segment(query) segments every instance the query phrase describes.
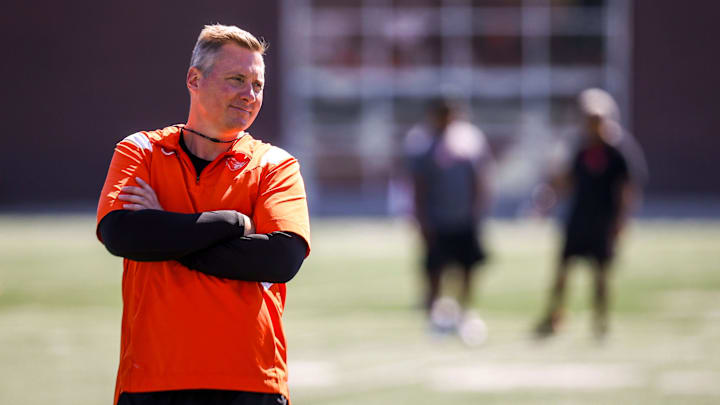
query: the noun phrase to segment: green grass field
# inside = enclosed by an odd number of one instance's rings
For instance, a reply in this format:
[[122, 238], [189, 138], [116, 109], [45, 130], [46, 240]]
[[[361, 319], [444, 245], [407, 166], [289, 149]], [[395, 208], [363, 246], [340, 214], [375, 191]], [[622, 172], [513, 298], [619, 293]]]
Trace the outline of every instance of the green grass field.
[[[483, 346], [468, 349], [455, 337], [440, 339], [429, 336], [422, 314], [416, 310], [419, 283], [414, 233], [405, 222], [372, 220], [318, 220], [313, 223], [313, 252], [296, 279], [290, 283], [285, 318], [289, 344], [291, 394], [295, 405], [313, 404], [709, 404], [720, 403], [720, 222], [644, 222], [634, 224], [624, 241], [615, 269], [611, 334], [602, 345], [593, 340], [590, 327], [588, 270], [579, 265], [571, 279], [568, 317], [560, 335], [543, 343], [532, 340], [529, 332], [543, 306], [556, 246], [555, 229], [548, 223], [492, 222], [486, 232], [493, 259], [477, 280], [476, 308], [489, 327], [489, 338]], [[0, 404], [111, 404], [119, 348], [121, 260], [108, 254], [94, 238], [94, 218], [87, 216], [4, 216], [0, 218]]]

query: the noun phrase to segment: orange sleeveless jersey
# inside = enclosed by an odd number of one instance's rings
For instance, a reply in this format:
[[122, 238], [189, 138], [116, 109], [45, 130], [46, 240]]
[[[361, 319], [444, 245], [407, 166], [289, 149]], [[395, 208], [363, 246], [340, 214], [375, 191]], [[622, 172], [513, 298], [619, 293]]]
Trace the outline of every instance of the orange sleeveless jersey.
[[[188, 269], [176, 261], [140, 262], [124, 259], [122, 284], [123, 310], [120, 360], [115, 393], [115, 403], [121, 392], [140, 392], [185, 389], [216, 389], [279, 393], [289, 398], [287, 383], [286, 344], [281, 318], [284, 309], [286, 285], [221, 279]], [[135, 176], [148, 182], [155, 191], [163, 208], [168, 211], [190, 213], [224, 209], [232, 209], [249, 215], [255, 223], [257, 233], [288, 231], [303, 237], [309, 243], [309, 220], [304, 186], [297, 161], [284, 150], [259, 141], [246, 134], [234, 143], [229, 151], [219, 156], [197, 176], [191, 162], [179, 145], [179, 127], [168, 127], [161, 130], [134, 133], [117, 144], [99, 202], [97, 216], [98, 223], [110, 211], [122, 209], [124, 202], [117, 199], [123, 185], [136, 185]]]

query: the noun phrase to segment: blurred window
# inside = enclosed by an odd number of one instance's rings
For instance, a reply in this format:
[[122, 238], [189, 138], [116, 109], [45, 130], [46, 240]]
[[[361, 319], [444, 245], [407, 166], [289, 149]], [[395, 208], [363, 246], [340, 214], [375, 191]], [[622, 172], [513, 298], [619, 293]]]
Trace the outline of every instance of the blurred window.
[[[359, 99], [340, 99], [316, 98], [312, 100], [312, 119], [317, 122], [331, 124], [350, 123], [354, 123], [361, 118], [361, 113], [362, 105]], [[337, 136], [344, 136], [344, 134], [338, 133]]]
[[518, 8], [523, 5], [523, 0], [471, 0], [471, 4], [475, 7], [507, 7]]
[[360, 51], [363, 38], [355, 34], [355, 36], [339, 37], [318, 37], [314, 39], [315, 43], [312, 56], [312, 64], [316, 66], [341, 67], [358, 67], [362, 65], [362, 54]]
[[603, 9], [599, 7], [573, 8], [562, 8], [554, 7], [551, 11], [551, 24], [553, 33], [560, 35], [593, 35], [597, 36], [602, 35], [604, 27], [604, 18]]
[[523, 53], [522, 38], [515, 36], [486, 35], [473, 37], [474, 63], [481, 66], [518, 66], [522, 64], [523, 60]]
[[[487, 125], [497, 126], [500, 125], [515, 125], [521, 120], [522, 106], [522, 98], [506, 98], [502, 99], [494, 98], [475, 97], [471, 100], [470, 105], [469, 118], [477, 123], [481, 128]], [[493, 135], [490, 132], [486, 135]]]
[[[467, 101], [467, 117], [485, 132], [491, 144], [501, 149], [513, 145], [537, 145], [530, 137], [544, 137], [559, 133], [573, 123], [574, 100], [579, 91], [589, 87], [604, 87], [622, 98], [628, 91], [630, 5], [622, 0], [283, 0], [290, 26], [285, 41], [295, 43], [283, 68], [290, 72], [284, 88], [289, 105], [285, 110], [288, 120], [294, 124], [285, 137], [290, 149], [310, 162], [306, 180], [312, 190], [336, 197], [340, 194], [356, 192], [363, 195], [347, 195], [345, 201], [380, 201], [386, 197], [389, 171], [398, 157], [402, 138], [410, 127], [423, 120], [427, 101], [444, 94]], [[532, 163], [516, 164], [516, 168], [532, 169]], [[322, 194], [314, 201], [324, 201]], [[314, 207], [323, 211], [320, 202]]]
[[335, 7], [339, 6], [348, 7], [353, 7], [357, 8], [362, 7], [365, 2], [362, 0], [311, 0], [310, 4], [312, 8], [318, 9], [322, 9], [326, 7]]
[[576, 97], [554, 97], [551, 102], [551, 119], [553, 123], [559, 126], [572, 126], [578, 123], [580, 116], [577, 104]]
[[436, 66], [442, 63], [442, 38], [435, 35], [419, 38], [417, 41], [393, 44], [392, 49], [392, 63], [394, 67], [429, 66]]
[[606, 4], [605, 0], [550, 0], [551, 5], [557, 7], [578, 6], [589, 7], [598, 6], [602, 6]]
[[391, 3], [395, 8], [399, 9], [416, 8], [421, 7], [434, 8], [438, 8], [442, 6], [443, 2], [442, 0], [392, 0]]
[[551, 63], [558, 65], [599, 65], [603, 63], [604, 59], [604, 41], [602, 37], [596, 36], [552, 36], [550, 48], [551, 50]]

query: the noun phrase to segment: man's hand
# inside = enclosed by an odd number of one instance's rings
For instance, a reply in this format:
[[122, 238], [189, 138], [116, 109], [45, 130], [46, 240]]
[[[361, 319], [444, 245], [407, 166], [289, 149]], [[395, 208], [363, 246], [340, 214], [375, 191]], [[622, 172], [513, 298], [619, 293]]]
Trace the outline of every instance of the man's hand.
[[251, 234], [255, 234], [256, 231], [255, 226], [251, 218], [248, 216], [244, 214], [238, 212], [238, 214], [243, 217], [242, 218], [244, 229], [244, 236], [250, 235]]
[[159, 202], [156, 194], [149, 184], [139, 177], [135, 177], [136, 180], [140, 187], [134, 186], [125, 186], [120, 190], [124, 193], [118, 196], [119, 200], [131, 202], [123, 205], [123, 208], [127, 210], [136, 211], [146, 209], [164, 210]]

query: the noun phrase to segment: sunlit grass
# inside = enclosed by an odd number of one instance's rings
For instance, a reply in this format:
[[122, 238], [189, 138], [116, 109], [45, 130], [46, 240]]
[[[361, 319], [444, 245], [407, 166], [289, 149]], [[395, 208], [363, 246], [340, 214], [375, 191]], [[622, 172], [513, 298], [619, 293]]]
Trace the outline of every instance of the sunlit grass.
[[[416, 309], [419, 298], [418, 248], [412, 227], [401, 221], [352, 219], [313, 221], [313, 252], [298, 276], [289, 285], [285, 317], [290, 356], [293, 404], [383, 404], [504, 403], [511, 404], [566, 403], [718, 403], [720, 388], [710, 382], [720, 378], [720, 222], [644, 222], [634, 224], [624, 239], [613, 274], [613, 309], [611, 335], [602, 345], [593, 340], [590, 328], [590, 279], [588, 269], [579, 263], [570, 282], [568, 318], [559, 336], [541, 344], [530, 339], [530, 329], [544, 306], [558, 241], [555, 229], [550, 223], [490, 222], [486, 234], [492, 260], [477, 276], [475, 306], [491, 331], [486, 344], [478, 348], [466, 348], [454, 337], [439, 339], [429, 336], [422, 314]], [[121, 260], [108, 254], [94, 237], [94, 219], [89, 216], [0, 217], [0, 404], [94, 404], [111, 402], [119, 349]], [[586, 370], [600, 388], [577, 388], [582, 376], [569, 376], [566, 384], [552, 384], [545, 370]], [[595, 371], [618, 370], [625, 385], [592, 377]], [[504, 375], [495, 388], [482, 384], [483, 370], [496, 370]], [[503, 390], [500, 383], [516, 384], [514, 389]], [[446, 382], [447, 373], [458, 380]]]

